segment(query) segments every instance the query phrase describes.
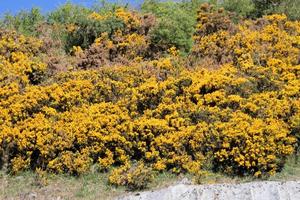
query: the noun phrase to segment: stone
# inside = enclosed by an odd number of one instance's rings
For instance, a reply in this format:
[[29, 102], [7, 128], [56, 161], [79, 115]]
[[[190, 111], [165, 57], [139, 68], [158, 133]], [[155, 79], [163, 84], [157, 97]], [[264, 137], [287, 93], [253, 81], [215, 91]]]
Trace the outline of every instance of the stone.
[[300, 200], [300, 181], [275, 182], [271, 181], [266, 181], [262, 182], [254, 182], [239, 184], [223, 184], [201, 185], [195, 185], [179, 184], [166, 188], [153, 191], [140, 192], [138, 196], [133, 194], [116, 198], [116, 200]]

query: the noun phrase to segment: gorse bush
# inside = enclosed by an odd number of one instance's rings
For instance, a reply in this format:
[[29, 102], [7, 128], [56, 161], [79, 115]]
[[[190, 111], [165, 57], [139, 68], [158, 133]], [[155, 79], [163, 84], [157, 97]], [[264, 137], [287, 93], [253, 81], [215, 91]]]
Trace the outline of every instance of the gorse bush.
[[[159, 54], [166, 53], [168, 49], [174, 46], [179, 49], [182, 55], [187, 55], [191, 49], [193, 44], [192, 36], [195, 30], [197, 11], [202, 3], [208, 2], [219, 8], [222, 7], [228, 12], [232, 12], [236, 14], [229, 16], [237, 22], [241, 18], [258, 18], [268, 14], [280, 14], [284, 13], [290, 20], [296, 20], [300, 17], [298, 0], [272, 0], [268, 1], [262, 0], [257, 1], [255, 0], [227, 0], [223, 1], [209, 0], [159, 1], [161, 0], [145, 0], [141, 5], [141, 13], [148, 15], [155, 16], [152, 20], [153, 26], [150, 32], [149, 45], [151, 49], [149, 57], [153, 58]], [[99, 37], [103, 33], [108, 33], [110, 37], [117, 30], [123, 30], [125, 25], [122, 20], [114, 15], [115, 11], [120, 8], [127, 10], [131, 10], [128, 5], [121, 5], [108, 3], [105, 1], [100, 1], [103, 3], [95, 3], [92, 7], [88, 8], [80, 5], [76, 5], [69, 2], [46, 14], [42, 14], [39, 9], [34, 8], [30, 11], [22, 11], [15, 16], [8, 14], [2, 19], [0, 19], [0, 25], [6, 28], [13, 29], [28, 36], [40, 36], [41, 33], [47, 32], [52, 32], [51, 36], [54, 41], [59, 41], [64, 45], [62, 49], [68, 53], [72, 50], [73, 46], [80, 46], [83, 48], [87, 48], [93, 43], [95, 38]], [[87, 16], [95, 12], [105, 17], [105, 20], [96, 20]]]
[[154, 178], [152, 170], [146, 167], [145, 167], [143, 163], [138, 163], [132, 166], [125, 165], [112, 171], [112, 172], [109, 177], [109, 182], [112, 184], [119, 186], [126, 186], [131, 190], [138, 190], [145, 189], [153, 179]]
[[[197, 12], [197, 20], [191, 51], [186, 58], [180, 56], [180, 50], [174, 46], [166, 50], [152, 52], [150, 34], [153, 27], [153, 16], [147, 15], [121, 8], [117, 8], [105, 15], [100, 12], [91, 12], [85, 18], [101, 24], [112, 18], [118, 20], [122, 26], [113, 30], [104, 30], [92, 36], [85, 49], [75, 45], [67, 59], [77, 61], [69, 68], [48, 74], [49, 63], [43, 63], [45, 42], [35, 37], [25, 36], [14, 31], [0, 31], [0, 164], [11, 173], [29, 170], [77, 175], [89, 172], [95, 165], [99, 171], [110, 172], [109, 184], [126, 186], [132, 189], [142, 189], [148, 186], [156, 172], [171, 171], [176, 174], [185, 173], [201, 176], [204, 170], [220, 171], [229, 175], [250, 176], [269, 176], [281, 170], [287, 158], [299, 149], [300, 93], [300, 21], [291, 21], [284, 15], [268, 15], [255, 20], [244, 20], [237, 24], [233, 23], [230, 16], [224, 10], [204, 3]], [[83, 27], [76, 27], [70, 30], [71, 35]]]
[[[85, 68], [98, 67], [115, 63], [126, 64], [132, 61], [136, 60], [140, 61], [141, 60], [146, 59], [152, 56], [150, 52], [150, 40], [148, 34], [153, 25], [153, 17], [148, 15], [141, 15], [137, 13], [128, 11], [123, 8], [118, 8], [113, 12], [111, 12], [105, 15], [104, 16], [98, 13], [93, 13], [87, 16], [96, 22], [103, 25], [103, 23], [110, 23], [112, 19], [119, 21], [119, 27], [112, 27], [108, 31], [104, 32], [96, 38], [96, 35], [94, 35], [93, 44], [88, 47], [85, 51], [78, 55], [81, 59], [79, 65], [79, 67]], [[86, 34], [86, 32], [84, 31], [81, 33]], [[76, 32], [75, 35], [79, 35]]]

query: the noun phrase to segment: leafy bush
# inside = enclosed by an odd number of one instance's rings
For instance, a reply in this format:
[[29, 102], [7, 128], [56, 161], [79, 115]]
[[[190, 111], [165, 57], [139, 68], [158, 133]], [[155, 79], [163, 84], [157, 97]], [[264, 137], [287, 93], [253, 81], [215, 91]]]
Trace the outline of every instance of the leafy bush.
[[73, 24], [88, 16], [92, 11], [89, 9], [85, 7], [78, 5], [76, 5], [71, 3], [67, 3], [59, 7], [55, 10], [49, 13], [47, 17], [47, 21], [51, 24], [65, 24], [63, 25]]
[[[62, 31], [61, 35], [62, 35], [65, 45], [65, 49], [67, 52], [70, 51], [73, 46], [81, 46], [82, 48], [86, 48], [93, 43], [95, 39], [101, 35], [101, 33], [107, 32], [111, 34], [116, 30], [123, 27], [122, 21], [118, 20], [112, 16], [107, 19], [101, 21], [91, 17], [93, 12], [91, 9], [86, 8], [82, 6], [74, 5], [70, 3], [66, 3], [66, 4], [62, 6], [50, 13], [48, 17], [48, 22], [54, 26], [58, 26], [58, 32]], [[109, 10], [105, 13], [108, 14]]]
[[3, 20], [2, 21], [3, 26], [10, 29], [15, 30], [22, 34], [30, 36], [30, 35], [34, 36], [38, 36], [40, 34], [37, 30], [39, 26], [43, 23], [45, 18], [41, 13], [41, 11], [37, 8], [33, 8], [29, 11], [22, 11], [20, 12], [16, 15], [15, 16], [8, 14], [5, 15]]
[[150, 13], [154, 14], [157, 18], [157, 23], [156, 27], [152, 30], [151, 35], [151, 40], [153, 45], [155, 49], [160, 50], [166, 50], [174, 46], [178, 49], [184, 52], [189, 52], [193, 43], [192, 37], [194, 30], [194, 26], [196, 22], [196, 11], [200, 5], [200, 2], [193, 1], [190, 3], [183, 3], [171, 1], [162, 2], [153, 0], [148, 0], [150, 1], [145, 1], [142, 5], [142, 11], [146, 13]]
[[240, 16], [246, 17], [250, 17], [253, 12], [254, 12], [255, 6], [252, 0], [224, 0], [222, 4], [220, 5], [222, 6], [228, 11], [237, 13]]
[[241, 16], [251, 18], [257, 18], [267, 14], [275, 14], [275, 13], [288, 15], [287, 16], [292, 20], [296, 20], [300, 19], [299, 6], [299, 4], [298, 0], [239, 0], [241, 1], [233, 0], [225, 0], [218, 4], [222, 7], [229, 11], [234, 12]]
[[287, 1], [282, 1], [279, 5], [274, 8], [273, 7], [273, 12], [276, 13], [284, 13], [290, 18], [288, 19], [295, 20], [300, 20], [300, 6], [299, 1], [295, 0], [285, 0]]
[[123, 29], [124, 25], [122, 21], [117, 18], [113, 16], [105, 20], [101, 21], [90, 18], [87, 17], [77, 21], [74, 25], [74, 29], [70, 27], [68, 28], [71, 28], [67, 35], [66, 40], [66, 50], [70, 50], [72, 46], [79, 46], [85, 49], [89, 47], [94, 42], [96, 38], [100, 37], [102, 33], [107, 33], [110, 37], [116, 30]]
[[260, 17], [265, 14], [272, 14], [277, 13], [281, 14], [283, 13], [289, 17], [290, 19], [295, 20], [300, 19], [299, 8], [299, 2], [296, 0], [253, 0], [255, 7], [255, 11], [253, 12], [254, 16]]
[[274, 11], [274, 9], [280, 5], [285, 0], [253, 0], [253, 2], [255, 6], [255, 10], [254, 14], [256, 17], [260, 17], [268, 12]]

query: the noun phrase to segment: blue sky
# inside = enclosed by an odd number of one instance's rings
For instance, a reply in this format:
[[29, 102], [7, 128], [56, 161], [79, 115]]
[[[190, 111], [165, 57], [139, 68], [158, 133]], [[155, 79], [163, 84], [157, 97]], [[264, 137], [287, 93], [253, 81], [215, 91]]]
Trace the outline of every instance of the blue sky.
[[[0, 15], [1, 15], [7, 12], [14, 13], [16, 13], [21, 10], [27, 10], [32, 8], [33, 7], [40, 7], [43, 12], [47, 12], [54, 9], [68, 1], [66, 0], [0, 0]], [[99, 1], [96, 0], [68, 0], [74, 3], [81, 4], [86, 6], [90, 6], [94, 3]], [[141, 0], [110, 0], [110, 2], [116, 2], [129, 3], [133, 5], [137, 5], [141, 3], [143, 1]]]

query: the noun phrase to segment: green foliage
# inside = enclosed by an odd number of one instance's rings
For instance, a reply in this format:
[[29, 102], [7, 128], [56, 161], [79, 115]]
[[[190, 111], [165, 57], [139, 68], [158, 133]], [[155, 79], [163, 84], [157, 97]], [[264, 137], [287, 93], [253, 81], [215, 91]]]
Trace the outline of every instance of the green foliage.
[[224, 0], [223, 4], [222, 5], [225, 9], [231, 12], [234, 12], [239, 15], [245, 17], [249, 17], [250, 15], [254, 10], [254, 5], [252, 1], [253, 0]]
[[299, 20], [300, 18], [300, 7], [299, 0], [223, 0], [225, 1], [210, 0], [209, 3], [215, 5], [219, 7], [223, 7], [226, 10], [235, 13], [239, 16], [249, 18], [258, 18], [268, 14], [283, 14], [287, 15], [289, 19], [294, 20]]
[[[172, 1], [150, 0], [145, 0], [141, 7], [141, 12], [151, 14], [156, 16], [155, 28], [151, 30], [150, 36], [152, 51], [157, 53], [160, 52], [166, 52], [170, 47], [174, 46], [182, 52], [187, 53], [189, 52], [193, 43], [192, 35], [194, 34], [196, 21], [196, 13], [202, 3], [207, 2], [224, 8], [228, 11], [233, 12], [240, 16], [248, 18], [256, 18], [266, 14], [280, 13], [284, 13], [292, 20], [296, 20], [300, 19], [300, 7], [299, 0], [226, 0], [222, 1], [212, 0], [192, 0]], [[38, 8], [34, 8], [28, 11], [22, 11], [15, 15], [5, 14], [3, 18], [0, 22], [1, 27], [15, 30], [25, 35], [36, 36], [40, 36], [45, 30], [46, 23], [51, 25], [51, 36], [53, 40], [62, 42], [66, 51], [69, 52], [73, 46], [80, 46], [87, 49], [94, 41], [98, 37], [103, 33], [106, 32], [111, 36], [114, 31], [119, 29], [122, 30], [125, 26], [120, 20], [112, 16], [104, 20], [94, 20], [87, 17], [94, 11], [104, 16], [109, 13], [113, 12], [121, 6], [127, 8], [127, 5], [113, 4], [104, 0], [96, 4], [91, 8], [73, 4], [70, 1], [44, 16]], [[77, 28], [70, 32], [67, 30], [71, 26]]]
[[157, 18], [157, 25], [151, 33], [151, 39], [156, 48], [165, 50], [173, 46], [174, 46], [182, 51], [187, 52], [189, 51], [193, 43], [192, 36], [194, 31], [194, 27], [196, 23], [196, 11], [197, 9], [203, 1], [195, 1], [177, 2], [171, 1], [163, 2], [155, 0], [146, 0], [142, 6], [142, 11], [146, 13], [150, 13], [154, 14]]
[[[219, 3], [219, 6], [223, 7], [227, 10], [233, 12], [234, 12], [240, 16], [244, 17], [253, 18], [262, 17], [263, 15], [270, 14], [279, 13], [279, 14], [283, 13], [287, 15], [291, 20], [296, 20], [300, 19], [300, 7], [299, 0], [224, 0], [223, 2]], [[214, 4], [214, 0], [210, 2]]]
[[77, 5], [75, 5], [71, 3], [67, 3], [61, 6], [57, 9], [53, 11], [48, 14], [47, 21], [52, 24], [56, 24], [54, 23], [61, 24], [66, 24], [75, 23], [88, 16], [88, 14], [92, 12], [91, 10], [85, 7]]
[[283, 2], [286, 0], [252, 0], [255, 6], [254, 16], [256, 17], [260, 17], [266, 13], [269, 13], [277, 7]]
[[69, 32], [67, 35], [65, 49], [66, 47], [66, 51], [74, 46], [80, 46], [83, 48], [88, 48], [95, 40], [97, 38], [103, 33], [106, 32], [110, 37], [116, 30], [120, 29], [122, 30], [124, 26], [124, 23], [120, 20], [113, 16], [111, 17], [110, 17], [105, 20], [100, 20], [102, 21], [87, 18], [83, 18], [77, 21], [77, 29], [73, 32]]
[[107, 12], [116, 10], [118, 8], [123, 7], [127, 9], [129, 8], [128, 4], [123, 4], [122, 1], [117, 1], [113, 2], [113, 1], [102, 0], [98, 0], [97, 3], [96, 3], [92, 6], [92, 10], [98, 13], [102, 14], [106, 14]]
[[[74, 46], [81, 46], [82, 48], [86, 48], [90, 46], [94, 41], [98, 37], [105, 32], [111, 35], [114, 31], [118, 29], [122, 29], [124, 25], [122, 21], [113, 16], [108, 17], [106, 20], [96, 20], [89, 17], [93, 10], [82, 6], [76, 5], [70, 3], [66, 3], [66, 4], [49, 14], [48, 21], [49, 23], [62, 26], [64, 28], [61, 30], [57, 30], [63, 32], [63, 40], [65, 44], [65, 49], [67, 52]], [[96, 11], [105, 15], [117, 8], [112, 4], [105, 4], [101, 7], [93, 7]]]
[[22, 11], [18, 13], [18, 14], [14, 16], [10, 14], [6, 14], [3, 19], [1, 25], [6, 28], [10, 29], [14, 29], [19, 32], [25, 35], [31, 35], [36, 36], [40, 34], [37, 30], [38, 26], [42, 23], [45, 17], [41, 14], [41, 11], [37, 8], [33, 8], [29, 11]]
[[286, 1], [282, 1], [280, 5], [274, 8], [274, 12], [279, 13], [284, 13], [292, 20], [299, 20], [300, 18], [300, 5], [299, 0], [284, 0]]

